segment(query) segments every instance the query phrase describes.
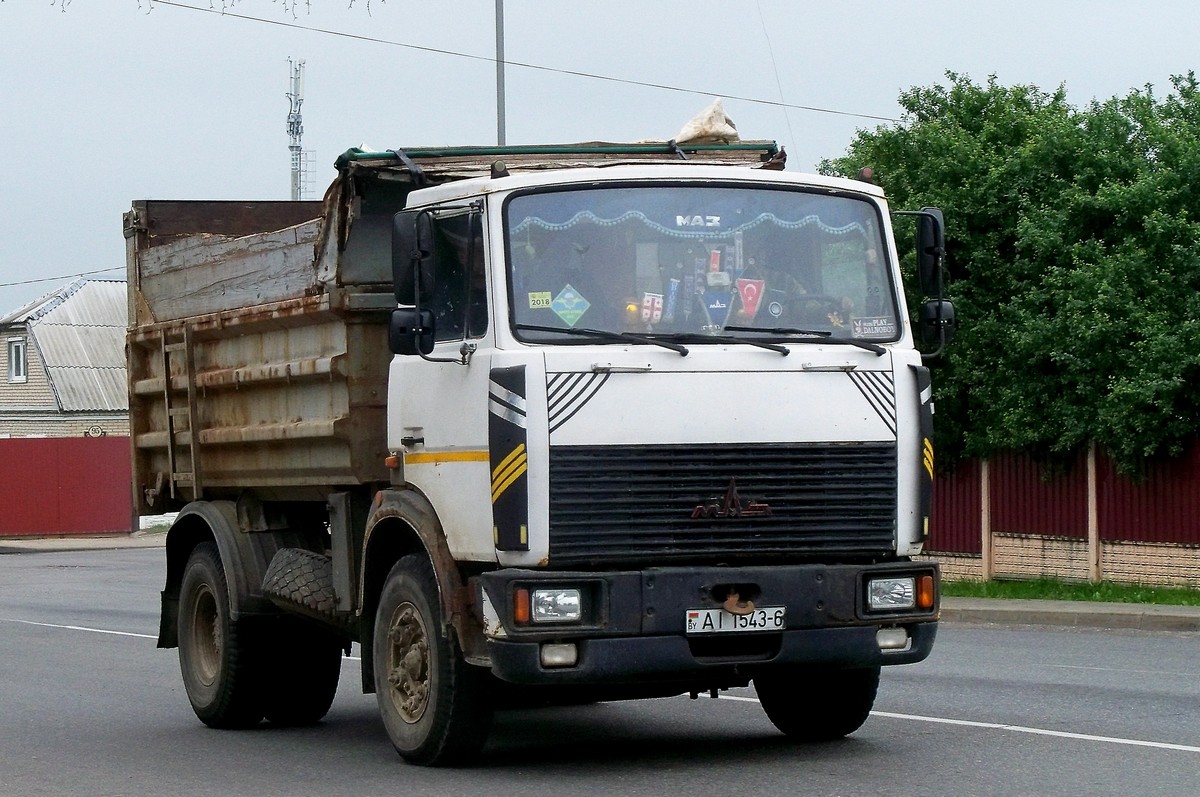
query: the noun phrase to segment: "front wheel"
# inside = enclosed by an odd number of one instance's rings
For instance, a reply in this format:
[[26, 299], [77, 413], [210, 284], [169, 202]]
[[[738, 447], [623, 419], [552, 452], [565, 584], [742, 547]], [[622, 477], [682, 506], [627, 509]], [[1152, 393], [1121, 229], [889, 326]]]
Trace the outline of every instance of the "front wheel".
[[421, 765], [442, 766], [467, 763], [477, 755], [485, 743], [493, 710], [487, 692], [487, 671], [465, 663], [452, 634], [444, 632], [437, 586], [430, 564], [423, 556], [409, 555], [397, 562], [386, 579], [376, 614], [373, 641], [376, 694], [382, 718], [395, 749], [408, 762]]
[[815, 742], [836, 740], [856, 731], [868, 718], [876, 696], [880, 677], [879, 666], [861, 669], [799, 668], [772, 671], [755, 677], [754, 684], [761, 704], [769, 719], [781, 732], [799, 741]]
[[263, 716], [254, 651], [231, 618], [227, 583], [218, 549], [211, 541], [195, 546], [186, 565], [181, 585], [178, 616], [180, 664], [186, 693], [195, 713], [206, 725], [219, 728], [241, 728], [257, 724]]

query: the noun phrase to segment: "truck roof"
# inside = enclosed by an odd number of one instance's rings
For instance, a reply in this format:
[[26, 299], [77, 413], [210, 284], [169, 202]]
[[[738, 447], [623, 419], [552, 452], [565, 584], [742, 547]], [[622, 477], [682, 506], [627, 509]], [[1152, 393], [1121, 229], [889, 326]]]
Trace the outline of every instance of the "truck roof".
[[353, 148], [340, 155], [335, 164], [341, 172], [394, 173], [393, 179], [424, 185], [490, 175], [498, 162], [508, 172], [651, 163], [656, 162], [678, 164], [683, 162], [710, 165], [753, 165], [782, 168], [787, 155], [775, 142], [762, 140], [726, 143], [679, 143], [672, 141], [625, 143], [600, 142], [507, 146], [420, 147], [371, 152]]

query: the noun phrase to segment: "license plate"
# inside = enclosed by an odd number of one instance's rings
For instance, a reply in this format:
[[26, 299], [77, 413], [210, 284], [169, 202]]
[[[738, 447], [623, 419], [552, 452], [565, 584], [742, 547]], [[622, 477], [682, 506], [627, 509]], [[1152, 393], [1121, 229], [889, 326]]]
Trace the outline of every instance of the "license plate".
[[750, 613], [743, 615], [735, 615], [721, 608], [697, 609], [686, 610], [686, 634], [697, 634], [747, 632], [780, 631], [784, 629], [785, 607], [757, 607]]

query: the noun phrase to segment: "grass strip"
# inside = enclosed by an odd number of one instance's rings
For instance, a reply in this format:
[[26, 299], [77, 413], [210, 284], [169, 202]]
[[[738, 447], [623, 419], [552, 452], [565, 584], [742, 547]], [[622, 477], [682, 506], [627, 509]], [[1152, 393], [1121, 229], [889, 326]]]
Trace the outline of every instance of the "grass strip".
[[944, 581], [941, 586], [943, 596], [984, 598], [1064, 600], [1169, 605], [1200, 605], [1200, 589], [1135, 585], [1103, 581], [1098, 583], [1067, 582], [1050, 579], [1032, 580]]

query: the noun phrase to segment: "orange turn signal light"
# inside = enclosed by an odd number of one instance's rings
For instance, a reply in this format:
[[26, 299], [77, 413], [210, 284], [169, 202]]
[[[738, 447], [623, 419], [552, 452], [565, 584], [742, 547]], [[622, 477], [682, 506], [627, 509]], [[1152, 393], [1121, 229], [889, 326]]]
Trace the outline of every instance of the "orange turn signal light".
[[933, 608], [935, 604], [935, 581], [933, 575], [923, 575], [918, 577], [917, 582], [917, 608], [928, 610]]
[[531, 612], [530, 590], [526, 588], [517, 588], [514, 590], [513, 613], [514, 621], [519, 624], [527, 624], [530, 622]]

